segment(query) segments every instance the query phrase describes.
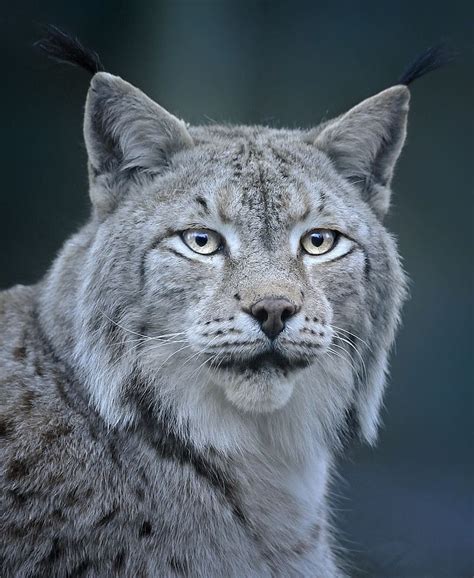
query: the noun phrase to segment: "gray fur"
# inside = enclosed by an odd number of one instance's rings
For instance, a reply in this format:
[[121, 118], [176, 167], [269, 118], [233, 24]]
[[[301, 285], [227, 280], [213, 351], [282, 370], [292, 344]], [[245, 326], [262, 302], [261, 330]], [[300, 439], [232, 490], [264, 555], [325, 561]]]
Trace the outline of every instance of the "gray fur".
[[[55, 576], [342, 577], [330, 530], [327, 488], [335, 457], [353, 435], [374, 443], [390, 351], [406, 286], [393, 238], [381, 223], [390, 199], [390, 179], [405, 136], [408, 90], [399, 85], [372, 97], [337, 119], [311, 131], [281, 130], [258, 126], [187, 127], [126, 82], [102, 72], [93, 78], [86, 105], [85, 139], [90, 161], [91, 220], [66, 243], [44, 280], [35, 287], [16, 287], [0, 294], [0, 448], [3, 541], [0, 550], [3, 577]], [[288, 368], [264, 362], [256, 368], [247, 360], [269, 349], [269, 341], [246, 310], [264, 296], [286, 297], [300, 309], [273, 344], [295, 364]], [[200, 256], [186, 247], [177, 233], [194, 226], [216, 230], [227, 239], [227, 250], [212, 256]], [[337, 229], [344, 235], [331, 253], [317, 258], [300, 254], [299, 238], [316, 226]]]

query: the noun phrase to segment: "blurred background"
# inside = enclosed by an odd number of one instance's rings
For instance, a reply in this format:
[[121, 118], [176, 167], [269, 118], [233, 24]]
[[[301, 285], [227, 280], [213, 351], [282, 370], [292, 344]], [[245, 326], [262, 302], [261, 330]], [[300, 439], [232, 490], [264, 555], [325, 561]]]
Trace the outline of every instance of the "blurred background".
[[137, 85], [173, 113], [197, 125], [210, 122], [261, 123], [274, 126], [310, 127], [394, 83], [407, 64], [422, 50], [444, 38], [460, 51], [458, 62], [413, 84], [408, 140], [395, 177], [393, 209], [387, 224], [397, 236], [411, 282], [411, 298], [405, 307], [403, 327], [396, 343], [379, 444], [375, 449], [356, 447], [342, 462], [333, 497], [340, 540], [356, 576], [388, 578], [452, 578], [473, 576], [473, 370], [472, 296], [473, 216], [473, 3], [454, 0], [446, 4], [423, 1], [307, 2], [136, 0], [132, 2], [85, 0], [70, 2], [30, 0], [4, 6], [0, 18], [0, 66], [3, 80], [0, 95], [0, 164], [3, 176], [0, 191], [0, 288], [34, 283], [42, 277], [64, 240], [83, 223], [89, 214], [85, 152], [82, 140], [82, 114], [89, 78], [85, 72], [48, 61], [30, 47], [39, 36], [38, 23], [54, 23], [73, 33], [100, 54], [107, 69]]

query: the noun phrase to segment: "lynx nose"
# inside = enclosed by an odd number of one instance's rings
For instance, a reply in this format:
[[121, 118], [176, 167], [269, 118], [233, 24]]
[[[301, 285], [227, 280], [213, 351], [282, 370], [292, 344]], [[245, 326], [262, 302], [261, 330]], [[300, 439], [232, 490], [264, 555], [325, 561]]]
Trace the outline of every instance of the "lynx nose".
[[250, 307], [250, 314], [257, 319], [264, 333], [271, 339], [275, 339], [284, 328], [286, 320], [292, 316], [297, 312], [297, 307], [291, 302], [285, 298], [268, 297], [259, 300]]

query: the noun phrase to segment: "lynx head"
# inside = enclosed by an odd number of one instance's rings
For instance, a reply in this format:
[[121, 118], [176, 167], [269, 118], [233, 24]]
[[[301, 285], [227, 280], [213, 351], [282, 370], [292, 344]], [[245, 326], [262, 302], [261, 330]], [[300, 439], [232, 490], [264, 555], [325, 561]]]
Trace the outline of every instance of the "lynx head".
[[85, 111], [85, 140], [89, 158], [90, 194], [93, 208], [91, 222], [67, 244], [50, 275], [43, 299], [43, 319], [89, 389], [94, 403], [110, 423], [133, 422], [145, 408], [187, 431], [194, 422], [225, 433], [234, 423], [307, 428], [335, 445], [351, 423], [369, 443], [375, 438], [390, 346], [393, 341], [406, 286], [394, 241], [382, 223], [389, 207], [391, 177], [405, 138], [409, 93], [405, 85], [396, 85], [360, 103], [346, 113], [311, 130], [284, 130], [258, 126], [187, 126], [126, 81], [102, 71], [93, 76]]

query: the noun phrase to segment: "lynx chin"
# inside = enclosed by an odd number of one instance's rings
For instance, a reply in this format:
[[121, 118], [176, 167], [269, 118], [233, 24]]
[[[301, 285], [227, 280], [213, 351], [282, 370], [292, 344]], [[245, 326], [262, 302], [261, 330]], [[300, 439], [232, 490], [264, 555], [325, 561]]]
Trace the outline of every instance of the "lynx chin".
[[345, 577], [331, 530], [327, 494], [329, 477], [337, 456], [355, 438], [375, 443], [388, 360], [405, 294], [405, 280], [393, 237], [382, 224], [390, 203], [392, 173], [405, 139], [409, 97], [408, 82], [434, 67], [435, 54], [424, 54], [397, 84], [362, 102], [338, 117], [309, 130], [288, 130], [257, 126], [188, 126], [121, 78], [103, 71], [97, 56], [55, 28], [41, 46], [53, 56], [81, 65], [93, 74], [85, 108], [84, 133], [89, 162], [91, 213], [89, 221], [67, 241], [44, 279], [34, 287], [17, 286], [0, 294], [0, 395], [1, 574], [3, 578], [40, 576], [249, 578], [258, 577]]

